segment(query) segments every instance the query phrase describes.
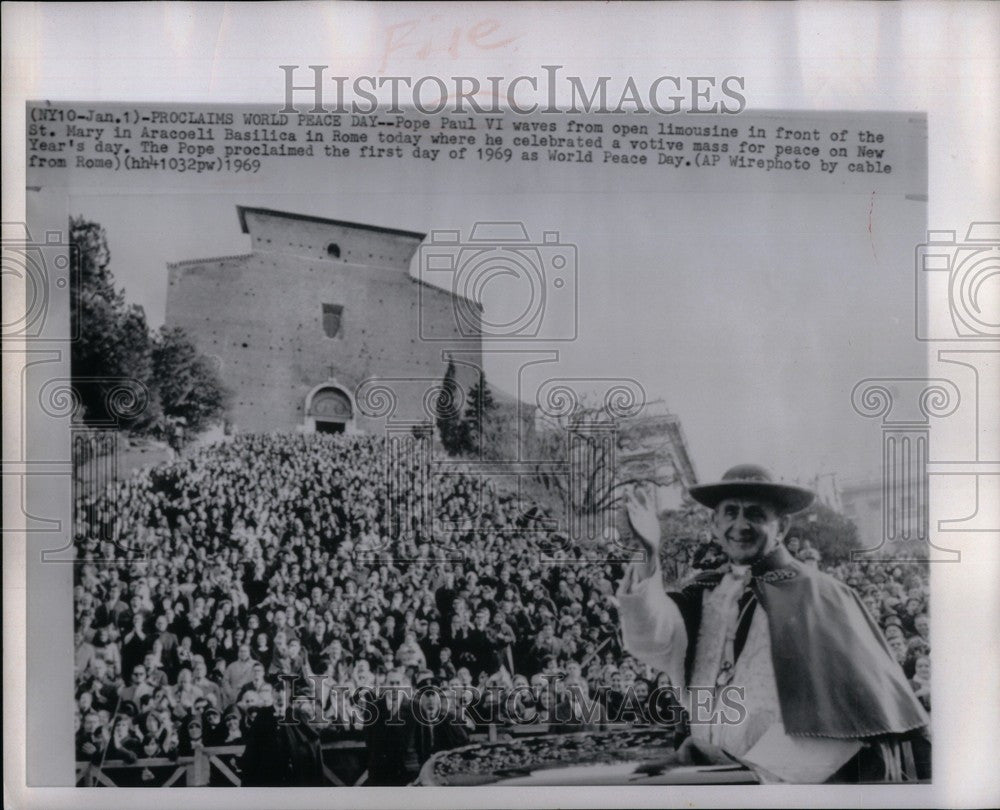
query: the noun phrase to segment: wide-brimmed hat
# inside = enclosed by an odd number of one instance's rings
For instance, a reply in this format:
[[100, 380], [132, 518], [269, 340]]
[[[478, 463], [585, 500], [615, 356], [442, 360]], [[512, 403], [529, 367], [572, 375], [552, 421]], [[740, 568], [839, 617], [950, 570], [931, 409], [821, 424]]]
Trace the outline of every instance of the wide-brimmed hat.
[[419, 689], [419, 688], [429, 686], [441, 686], [441, 681], [430, 671], [425, 670], [419, 672], [416, 676], [414, 686]]
[[722, 481], [690, 487], [689, 492], [692, 498], [699, 503], [713, 509], [721, 502], [729, 498], [754, 498], [769, 502], [782, 514], [792, 514], [803, 510], [811, 505], [815, 497], [813, 492], [803, 487], [776, 482], [770, 471], [763, 467], [751, 464], [741, 464], [731, 468], [722, 476]]

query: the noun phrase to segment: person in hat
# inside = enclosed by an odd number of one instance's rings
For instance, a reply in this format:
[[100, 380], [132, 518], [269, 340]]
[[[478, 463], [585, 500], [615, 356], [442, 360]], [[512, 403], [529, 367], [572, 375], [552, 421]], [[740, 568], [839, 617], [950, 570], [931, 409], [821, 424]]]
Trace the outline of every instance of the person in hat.
[[225, 735], [225, 731], [222, 721], [222, 715], [220, 710], [215, 706], [208, 704], [202, 713], [203, 729], [203, 734], [206, 746], [221, 745]]
[[241, 724], [242, 718], [240, 710], [236, 706], [232, 706], [226, 711], [224, 722], [225, 734], [221, 742], [222, 745], [237, 745], [243, 742], [242, 726]]
[[782, 544], [794, 514], [812, 505], [812, 491], [778, 482], [762, 466], [742, 465], [730, 469], [720, 482], [690, 487], [691, 498], [713, 511], [712, 532], [729, 560], [722, 568], [700, 574], [678, 593], [665, 594], [659, 565], [660, 525], [654, 490], [635, 489], [627, 500], [628, 517], [647, 559], [629, 564], [619, 590], [620, 615], [625, 649], [641, 661], [667, 673], [672, 683], [686, 685], [692, 737], [678, 754], [682, 759], [724, 761], [731, 754], [786, 782], [818, 782], [835, 779], [881, 778], [890, 771], [882, 766], [897, 756], [883, 745], [926, 727], [929, 721], [887, 645], [881, 631], [852, 589], [825, 573], [794, 558]]
[[187, 717], [186, 721], [181, 727], [179, 736], [178, 755], [183, 756], [193, 756], [196, 749], [203, 748], [206, 744], [204, 737], [204, 723], [202, 717], [197, 714], [192, 714]]

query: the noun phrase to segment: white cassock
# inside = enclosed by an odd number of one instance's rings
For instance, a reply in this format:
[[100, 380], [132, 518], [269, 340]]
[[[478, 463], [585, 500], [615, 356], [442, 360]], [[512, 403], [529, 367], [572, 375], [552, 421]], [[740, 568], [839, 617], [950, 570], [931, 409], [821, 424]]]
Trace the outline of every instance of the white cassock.
[[[824, 782], [857, 753], [862, 744], [855, 740], [789, 736], [784, 732], [774, 670], [767, 617], [761, 605], [756, 606], [742, 651], [733, 664], [733, 643], [739, 618], [739, 599], [750, 580], [749, 567], [733, 565], [715, 588], [703, 591], [702, 614], [696, 644], [690, 684], [684, 682], [688, 635], [680, 610], [663, 588], [659, 567], [648, 579], [638, 581], [640, 566], [631, 564], [617, 593], [625, 649], [637, 659], [668, 675], [673, 685], [682, 687], [682, 700], [691, 718], [691, 735], [695, 740], [711, 744], [781, 780], [796, 783]], [[720, 672], [726, 671], [727, 662], [732, 666], [725, 675], [728, 685], [719, 686]], [[738, 701], [746, 713], [733, 710]]]

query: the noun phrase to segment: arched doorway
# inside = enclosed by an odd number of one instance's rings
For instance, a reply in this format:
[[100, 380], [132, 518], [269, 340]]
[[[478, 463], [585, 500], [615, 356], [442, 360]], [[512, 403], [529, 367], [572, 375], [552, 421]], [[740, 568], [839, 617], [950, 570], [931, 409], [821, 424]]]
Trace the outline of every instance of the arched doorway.
[[313, 388], [306, 397], [304, 427], [307, 432], [338, 433], [355, 433], [354, 416], [355, 411], [353, 399], [349, 392], [332, 380]]

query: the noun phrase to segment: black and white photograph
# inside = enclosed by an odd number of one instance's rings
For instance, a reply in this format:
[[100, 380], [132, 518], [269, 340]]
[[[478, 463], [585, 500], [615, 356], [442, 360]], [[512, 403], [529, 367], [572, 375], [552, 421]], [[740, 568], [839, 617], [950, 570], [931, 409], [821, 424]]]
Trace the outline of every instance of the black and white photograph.
[[[984, 207], [941, 220], [934, 185], [939, 182], [937, 108], [886, 87], [884, 101], [779, 94], [755, 60], [635, 60], [618, 71], [574, 61], [567, 31], [549, 56], [524, 6], [344, 6], [310, 10], [340, 36], [357, 35], [362, 57], [321, 56], [303, 43], [245, 64], [260, 89], [232, 94], [28, 92], [20, 113], [23, 218], [4, 215], [4, 287], [21, 284], [17, 318], [5, 303], [5, 522], [22, 542], [22, 806], [762, 806], [809, 800], [822, 804], [971, 806], [988, 795], [995, 740], [969, 747], [954, 725], [996, 686], [996, 379], [1000, 214], [994, 185], [975, 186]], [[147, 25], [163, 20], [175, 49], [193, 43], [218, 53], [272, 9], [178, 4], [122, 11]], [[592, 43], [614, 8], [645, 48], [674, 15], [691, 26], [704, 7], [568, 4]], [[996, 179], [996, 144], [983, 151], [981, 174]], [[967, 725], [968, 735], [997, 711], [989, 700]], [[980, 776], [956, 788], [955, 757]], [[770, 10], [753, 3], [728, 7], [734, 19]], [[995, 10], [970, 3], [970, 18], [997, 21]], [[32, 788], [72, 792], [52, 805]], [[807, 25], [790, 6], [772, 21]]]

